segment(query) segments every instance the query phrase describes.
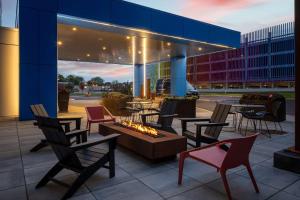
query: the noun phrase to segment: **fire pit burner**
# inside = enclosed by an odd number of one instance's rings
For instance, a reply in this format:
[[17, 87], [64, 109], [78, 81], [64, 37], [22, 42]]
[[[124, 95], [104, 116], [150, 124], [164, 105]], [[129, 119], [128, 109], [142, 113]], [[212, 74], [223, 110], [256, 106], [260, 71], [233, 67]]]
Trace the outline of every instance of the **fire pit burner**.
[[133, 122], [129, 120], [124, 120], [117, 124], [121, 126], [138, 132], [142, 134], [144, 134], [155, 138], [159, 138], [164, 137], [164, 135], [159, 133], [159, 131], [153, 128], [148, 126], [144, 126], [140, 123]]

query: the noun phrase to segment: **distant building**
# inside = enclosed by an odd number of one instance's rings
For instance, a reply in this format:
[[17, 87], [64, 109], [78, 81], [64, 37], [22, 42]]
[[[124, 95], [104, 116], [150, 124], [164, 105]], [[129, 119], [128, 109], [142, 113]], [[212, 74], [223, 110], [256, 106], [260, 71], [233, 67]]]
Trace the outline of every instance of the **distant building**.
[[203, 55], [188, 58], [187, 71], [187, 80], [199, 88], [207, 89], [224, 88], [253, 88], [294, 87], [295, 75], [295, 61], [294, 28], [294, 23], [290, 22], [252, 32], [242, 35], [241, 40], [241, 48]]

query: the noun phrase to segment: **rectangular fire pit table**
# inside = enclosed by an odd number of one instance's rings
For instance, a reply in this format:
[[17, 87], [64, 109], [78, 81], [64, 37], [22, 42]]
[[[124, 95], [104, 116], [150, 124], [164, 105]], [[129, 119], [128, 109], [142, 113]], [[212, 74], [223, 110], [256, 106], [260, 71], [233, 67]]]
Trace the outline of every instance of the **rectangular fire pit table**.
[[155, 138], [151, 136], [143, 134], [134, 130], [121, 126], [115, 123], [99, 123], [99, 133], [102, 135], [106, 135], [114, 133], [117, 133], [121, 135], [117, 141], [118, 145], [126, 148], [144, 157], [153, 161], [157, 161], [166, 159], [171, 158], [176, 156], [176, 154], [186, 150], [187, 142], [186, 137], [181, 136], [171, 133], [165, 131], [159, 130], [159, 134], [163, 135], [163, 137], [159, 137]]

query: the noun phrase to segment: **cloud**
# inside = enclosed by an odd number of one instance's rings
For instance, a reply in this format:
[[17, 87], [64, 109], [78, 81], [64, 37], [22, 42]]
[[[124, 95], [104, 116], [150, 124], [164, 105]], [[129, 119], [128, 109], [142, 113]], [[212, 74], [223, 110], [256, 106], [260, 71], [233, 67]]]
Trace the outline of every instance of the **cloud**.
[[93, 77], [99, 76], [105, 80], [106, 81], [118, 80], [120, 82], [131, 81], [132, 79], [132, 66], [126, 65], [110, 64], [96, 63], [80, 62], [62, 61], [58, 61], [58, 73], [65, 75], [73, 74], [84, 77], [86, 81], [92, 78]]
[[233, 13], [236, 11], [244, 9], [248, 9], [252, 7], [259, 6], [267, 3], [272, 0], [188, 0], [190, 1], [186, 1], [181, 5], [182, 7], [181, 12], [180, 14], [188, 17], [193, 18], [211, 23], [215, 23], [217, 22], [224, 17]]

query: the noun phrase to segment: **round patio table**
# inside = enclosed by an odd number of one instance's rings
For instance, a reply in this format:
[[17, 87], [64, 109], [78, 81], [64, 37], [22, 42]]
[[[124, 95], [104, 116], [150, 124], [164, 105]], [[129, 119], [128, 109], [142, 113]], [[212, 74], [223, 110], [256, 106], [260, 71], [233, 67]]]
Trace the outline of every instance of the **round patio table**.
[[[251, 104], [232, 104], [231, 107], [235, 109], [233, 110], [244, 108], [250, 108], [248, 109], [254, 108], [252, 109], [259, 108], [265, 108], [265, 105]], [[234, 115], [233, 122], [235, 132], [236, 130], [240, 130], [241, 128], [241, 126], [242, 118], [239, 112], [233, 111]]]

